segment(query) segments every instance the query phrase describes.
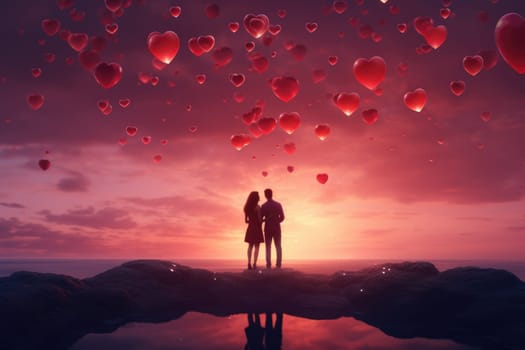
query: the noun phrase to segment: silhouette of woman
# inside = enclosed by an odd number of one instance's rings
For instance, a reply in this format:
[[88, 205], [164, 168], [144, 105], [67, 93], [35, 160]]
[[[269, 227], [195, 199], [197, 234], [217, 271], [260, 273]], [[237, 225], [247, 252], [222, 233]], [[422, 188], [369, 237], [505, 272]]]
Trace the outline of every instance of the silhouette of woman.
[[259, 200], [260, 200], [258, 192], [254, 191], [249, 194], [244, 208], [245, 220], [248, 225], [245, 235], [244, 241], [248, 243], [247, 258], [248, 256], [248, 269], [252, 269], [251, 258], [253, 248], [255, 248], [253, 254], [253, 267], [255, 270], [258, 257], [260, 243], [263, 243], [264, 241], [260, 208], [258, 204]]

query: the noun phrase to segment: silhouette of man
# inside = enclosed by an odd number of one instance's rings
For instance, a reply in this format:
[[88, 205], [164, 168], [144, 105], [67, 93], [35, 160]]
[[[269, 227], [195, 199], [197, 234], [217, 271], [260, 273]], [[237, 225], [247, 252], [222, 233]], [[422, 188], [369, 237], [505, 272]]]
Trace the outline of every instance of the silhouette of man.
[[272, 325], [272, 313], [266, 313], [265, 331], [264, 335], [265, 339], [265, 344], [266, 350], [281, 350], [282, 342], [282, 335], [283, 317], [283, 313], [276, 313], [276, 318], [275, 323], [276, 324]]
[[281, 204], [273, 199], [273, 193], [271, 189], [265, 189], [264, 193], [267, 200], [261, 207], [261, 215], [264, 222], [264, 228], [266, 251], [266, 264], [267, 268], [271, 268], [271, 245], [273, 239], [276, 249], [276, 267], [281, 268], [282, 258], [281, 235], [281, 228], [280, 224], [284, 219], [284, 213]]
[[244, 350], [264, 350], [263, 340], [264, 336], [264, 330], [261, 325], [260, 318], [259, 314], [247, 313], [248, 323], [248, 327], [245, 328], [245, 332], [247, 340]]

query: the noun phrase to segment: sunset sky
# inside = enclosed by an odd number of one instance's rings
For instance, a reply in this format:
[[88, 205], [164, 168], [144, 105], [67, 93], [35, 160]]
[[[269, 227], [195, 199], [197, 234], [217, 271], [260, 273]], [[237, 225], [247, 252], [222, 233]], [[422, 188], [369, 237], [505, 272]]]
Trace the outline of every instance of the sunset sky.
[[[522, 259], [525, 243], [525, 74], [519, 74], [499, 55], [494, 33], [497, 21], [508, 12], [525, 16], [525, 0], [347, 0], [348, 8], [338, 15], [330, 1], [216, 0], [219, 16], [210, 19], [205, 10], [212, 1], [188, 0], [135, 0], [117, 15], [109, 13], [103, 0], [57, 1], [70, 7], [60, 10], [56, 0], [0, 2], [3, 45], [0, 66], [0, 257], [165, 258], [245, 258], [243, 205], [250, 191], [273, 188], [275, 199], [282, 203], [287, 218], [283, 223], [283, 259], [338, 258], [425, 259]], [[58, 34], [49, 37], [42, 29], [42, 19], [59, 19], [62, 30], [107, 38], [106, 47], [99, 53], [101, 62], [121, 64], [123, 78], [113, 87], [105, 90], [79, 62], [78, 53]], [[299, 112], [301, 124], [290, 136], [278, 125], [271, 133], [255, 138], [241, 117], [263, 103], [262, 116], [278, 119], [281, 112]], [[154, 69], [147, 35], [170, 30], [180, 37], [180, 49], [172, 62], [161, 70]], [[380, 56], [386, 63], [386, 74], [377, 94], [359, 83], [352, 72], [355, 60]], [[444, 43], [434, 50], [413, 27], [417, 16], [431, 17], [435, 26], [445, 25], [448, 34]], [[246, 31], [242, 19], [248, 14], [266, 14], [271, 26], [281, 25], [279, 34], [255, 38]], [[482, 51], [497, 53], [497, 65], [472, 77], [463, 67], [463, 59]], [[280, 76], [295, 77], [299, 83], [298, 95], [286, 103], [274, 95], [269, 80]], [[359, 108], [348, 117], [336, 107], [333, 96], [342, 92], [360, 94]], [[186, 45], [191, 37], [214, 35], [215, 47], [197, 58]], [[402, 96], [418, 88], [426, 90], [427, 101], [421, 113], [408, 109]], [[232, 62], [216, 68], [212, 51], [225, 47], [232, 49]], [[250, 58], [257, 52], [269, 60], [269, 68], [261, 74], [253, 70]], [[249, 134], [252, 142], [238, 152], [230, 142], [231, 135]], [[329, 124], [331, 132], [323, 142], [313, 132], [317, 124]], [[44, 96], [44, 105], [35, 111], [28, 105], [27, 97], [36, 94]], [[376, 108], [379, 117], [375, 123], [365, 124], [361, 112]], [[464, 81], [466, 90], [460, 97], [451, 93], [450, 81]], [[112, 104], [112, 112], [106, 116], [98, 109], [98, 101], [106, 99]], [[138, 81], [140, 72], [159, 77], [158, 85]], [[246, 83], [235, 88], [228, 76], [243, 73]], [[119, 24], [115, 35], [106, 34], [104, 21]], [[324, 69], [326, 79], [315, 83], [311, 72]], [[446, 20], [439, 13], [447, 4], [452, 12]], [[45, 172], [38, 166], [42, 158], [52, 163]], [[295, 143], [295, 153], [285, 153], [284, 144]], [[139, 128], [135, 136], [126, 135], [128, 125]], [[304, 24], [316, 22], [319, 28], [310, 33]], [[171, 7], [181, 6], [179, 18], [169, 13]], [[56, 54], [55, 62], [46, 63], [46, 52]], [[195, 75], [206, 74], [205, 84], [197, 84]], [[120, 98], [132, 100], [126, 109], [119, 105]], [[239, 22], [238, 32], [230, 31], [229, 22]], [[315, 177], [327, 173], [328, 179], [323, 185]], [[397, 30], [400, 22], [408, 25], [405, 34]], [[247, 42], [256, 44], [251, 54], [245, 48]], [[39, 78], [31, 75], [34, 68], [42, 69]], [[329, 55], [338, 57], [336, 65], [329, 64]], [[151, 136], [151, 144], [142, 143], [142, 136]], [[306, 47], [304, 58], [296, 54]]]

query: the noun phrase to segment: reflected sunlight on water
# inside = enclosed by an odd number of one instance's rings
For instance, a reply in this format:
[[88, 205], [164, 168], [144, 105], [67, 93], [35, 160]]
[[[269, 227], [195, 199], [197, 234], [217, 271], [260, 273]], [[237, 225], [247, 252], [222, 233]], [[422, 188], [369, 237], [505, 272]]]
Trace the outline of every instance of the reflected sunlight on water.
[[[255, 346], [251, 337], [250, 343], [252, 347], [245, 348], [248, 342], [247, 333], [253, 337], [253, 326], [246, 331], [248, 324], [247, 314], [239, 314], [228, 317], [219, 317], [191, 312], [174, 321], [160, 324], [147, 324], [139, 323], [127, 325], [110, 334], [89, 334], [74, 345], [70, 350], [109, 350], [124, 349], [128, 350], [201, 349], [229, 350], [236, 349], [263, 349]], [[264, 349], [294, 349], [309, 350], [327, 349], [408, 350], [418, 349], [433, 350], [471, 350], [475, 348], [460, 345], [448, 340], [435, 340], [419, 338], [409, 339], [399, 339], [388, 336], [379, 330], [353, 318], [340, 318], [336, 320], [313, 320], [285, 315], [282, 322], [282, 347], [277, 347], [276, 342], [269, 343]], [[260, 337], [260, 346], [266, 342], [266, 314], [260, 314], [260, 323]], [[276, 315], [272, 314], [272, 327], [276, 326]]]

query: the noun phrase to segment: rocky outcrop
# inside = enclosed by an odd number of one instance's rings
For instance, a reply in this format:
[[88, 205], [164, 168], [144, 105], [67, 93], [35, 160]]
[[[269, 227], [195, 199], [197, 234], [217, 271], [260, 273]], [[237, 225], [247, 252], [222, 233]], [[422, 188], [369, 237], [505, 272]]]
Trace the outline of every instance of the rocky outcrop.
[[8, 277], [0, 278], [0, 335], [5, 349], [66, 349], [83, 335], [94, 332], [110, 332], [129, 322], [160, 322], [176, 319], [190, 310], [222, 316], [238, 313], [255, 312], [280, 312], [313, 319], [327, 319], [345, 316], [354, 317], [374, 326], [395, 337], [421, 337], [450, 339], [484, 349], [525, 349], [525, 283], [507, 271], [466, 267], [439, 272], [432, 264], [426, 262], [386, 264], [352, 272], [337, 272], [331, 275], [306, 274], [290, 269], [248, 271], [237, 273], [218, 273], [192, 268], [167, 261], [140, 260], [128, 262], [91, 278], [80, 280], [68, 276], [27, 272], [17, 272]]

